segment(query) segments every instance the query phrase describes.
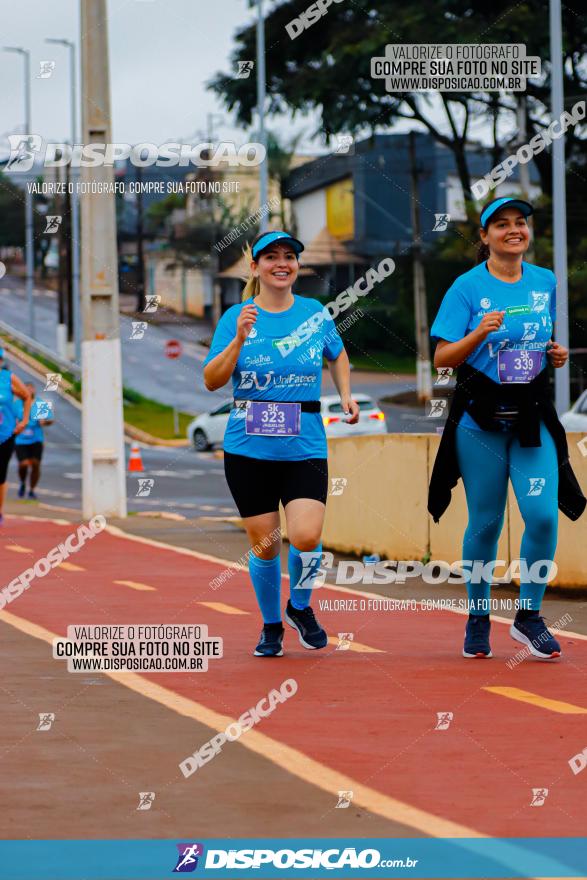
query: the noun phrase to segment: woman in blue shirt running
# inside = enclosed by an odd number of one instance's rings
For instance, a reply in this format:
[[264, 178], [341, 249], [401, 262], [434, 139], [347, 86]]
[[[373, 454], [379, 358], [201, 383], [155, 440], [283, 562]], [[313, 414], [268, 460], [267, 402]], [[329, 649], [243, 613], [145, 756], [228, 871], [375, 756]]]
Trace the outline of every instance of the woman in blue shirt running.
[[[15, 437], [21, 433], [28, 424], [32, 400], [30, 393], [22, 381], [9, 370], [2, 368], [0, 372], [0, 525], [3, 525], [3, 506], [6, 490], [8, 464], [12, 454], [15, 442]], [[14, 410], [14, 396], [23, 400], [23, 412], [21, 417], [17, 420]]]
[[327, 445], [320, 409], [322, 365], [325, 356], [349, 423], [358, 422], [359, 408], [351, 396], [349, 360], [329, 311], [316, 300], [296, 295], [291, 291], [299, 270], [298, 258], [305, 246], [283, 230], [258, 235], [252, 243], [250, 258], [251, 275], [244, 290], [242, 303], [230, 307], [217, 324], [209, 353], [204, 362], [204, 380], [208, 390], [218, 390], [231, 379], [235, 404], [229, 417], [224, 440], [224, 464], [227, 481], [251, 542], [249, 572], [265, 625], [254, 654], [258, 656], [282, 656], [283, 634], [280, 594], [281, 575], [280, 558], [281, 541], [279, 503], [284, 505], [289, 542], [290, 597], [285, 612], [285, 621], [297, 630], [301, 644], [310, 650], [326, 647], [327, 636], [310, 607], [311, 589], [321, 561], [322, 547], [320, 542], [328, 490]]
[[[525, 527], [521, 545], [520, 604], [510, 631], [513, 638], [527, 645], [531, 653], [542, 660], [560, 657], [560, 645], [547, 628], [539, 612], [556, 548], [558, 521], [558, 462], [555, 441], [542, 421], [540, 425], [540, 446], [522, 447], [516, 433], [517, 407], [501, 403], [493, 414], [493, 430], [483, 430], [465, 410], [456, 429], [456, 453], [466, 495], [469, 517], [463, 545], [463, 567], [468, 570], [469, 618], [467, 623], [463, 653], [464, 657], [491, 657], [489, 608], [491, 578], [487, 578], [487, 564], [494, 565], [498, 541], [502, 529], [509, 480], [511, 480]], [[531, 241], [526, 218], [534, 211], [531, 205], [523, 200], [505, 197], [492, 200], [481, 213], [479, 266], [458, 277], [445, 295], [430, 333], [438, 340], [434, 360], [435, 368], [456, 367], [465, 362], [500, 386], [531, 382], [546, 368], [548, 358], [554, 367], [562, 367], [568, 359], [568, 350], [552, 340], [556, 309], [556, 277], [550, 270], [522, 261]]]

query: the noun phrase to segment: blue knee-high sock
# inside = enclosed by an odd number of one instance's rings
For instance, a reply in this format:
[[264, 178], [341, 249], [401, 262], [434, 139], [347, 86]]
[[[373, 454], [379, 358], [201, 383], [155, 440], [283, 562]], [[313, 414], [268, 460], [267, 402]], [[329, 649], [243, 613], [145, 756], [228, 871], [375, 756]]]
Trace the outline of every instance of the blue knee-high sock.
[[249, 554], [249, 571], [264, 623], [281, 623], [281, 605], [280, 601], [281, 589], [281, 568], [280, 555], [268, 560], [262, 559], [254, 555], [252, 550]]
[[290, 579], [290, 600], [294, 608], [302, 610], [309, 606], [312, 592], [312, 586], [322, 559], [322, 543], [310, 551], [300, 551], [290, 542], [288, 558], [288, 567]]

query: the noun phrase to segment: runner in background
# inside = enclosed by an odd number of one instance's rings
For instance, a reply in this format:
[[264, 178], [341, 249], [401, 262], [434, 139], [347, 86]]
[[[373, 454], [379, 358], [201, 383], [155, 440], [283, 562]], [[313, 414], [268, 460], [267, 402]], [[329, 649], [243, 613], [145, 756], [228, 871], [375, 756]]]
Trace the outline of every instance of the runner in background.
[[[17, 436], [15, 440], [15, 447], [18, 464], [19, 483], [18, 498], [25, 498], [27, 476], [30, 470], [28, 499], [37, 500], [35, 489], [39, 481], [41, 470], [40, 466], [43, 453], [44, 435], [43, 428], [53, 423], [52, 418], [40, 418], [48, 408], [47, 402], [42, 400], [35, 400], [36, 394], [34, 384], [29, 382], [26, 386], [30, 393], [32, 403], [28, 425]], [[20, 398], [14, 402], [16, 419], [22, 419], [23, 403]]]
[[[22, 381], [6, 368], [2, 368], [0, 372], [0, 525], [3, 525], [3, 507], [6, 491], [6, 485], [8, 465], [13, 451], [15, 438], [28, 424], [32, 401], [29, 391]], [[15, 396], [23, 401], [23, 412], [21, 417], [18, 421], [14, 412], [14, 400]]]
[[490, 657], [490, 583], [478, 568], [495, 562], [510, 479], [525, 526], [520, 549], [520, 605], [510, 630], [512, 638], [527, 645], [534, 656], [548, 660], [560, 656], [560, 645], [547, 628], [539, 610], [552, 569], [557, 540], [558, 508], [571, 519], [578, 519], [587, 504], [569, 464], [566, 435], [551, 401], [547, 365], [562, 367], [568, 359], [568, 350], [552, 340], [556, 311], [556, 278], [552, 271], [522, 261], [531, 239], [526, 219], [534, 210], [530, 204], [520, 199], [503, 197], [486, 204], [481, 214], [479, 265], [457, 278], [444, 297], [430, 334], [438, 340], [434, 360], [435, 368], [458, 367], [457, 385], [431, 477], [428, 509], [437, 522], [450, 502], [452, 487], [463, 477], [469, 517], [463, 544], [463, 567], [467, 572], [470, 609], [463, 651], [464, 657]]
[[296, 295], [291, 291], [299, 270], [298, 257], [304, 245], [285, 232], [275, 231], [256, 236], [249, 256], [251, 275], [243, 293], [243, 302], [228, 309], [217, 325], [209, 353], [204, 362], [204, 381], [209, 391], [221, 388], [232, 378], [234, 402], [224, 437], [224, 462], [226, 479], [250, 539], [249, 572], [265, 625], [254, 654], [258, 656], [281, 656], [284, 631], [282, 624], [279, 503], [284, 506], [289, 544], [290, 597], [285, 612], [285, 621], [297, 630], [301, 645], [312, 650], [326, 647], [327, 636], [310, 607], [312, 588], [322, 556], [321, 536], [328, 490], [327, 445], [320, 409], [320, 398], [323, 360], [325, 356], [349, 423], [357, 423], [360, 409], [351, 396], [349, 359], [329, 312], [317, 300]]

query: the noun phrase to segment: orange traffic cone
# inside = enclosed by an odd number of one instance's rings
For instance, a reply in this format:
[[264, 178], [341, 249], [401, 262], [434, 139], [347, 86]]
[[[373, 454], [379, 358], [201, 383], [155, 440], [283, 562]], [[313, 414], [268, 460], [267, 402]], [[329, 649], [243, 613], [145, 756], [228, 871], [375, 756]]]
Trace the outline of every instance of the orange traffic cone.
[[131, 447], [131, 451], [128, 466], [128, 473], [137, 472], [144, 472], [141, 454], [139, 445], [135, 443]]

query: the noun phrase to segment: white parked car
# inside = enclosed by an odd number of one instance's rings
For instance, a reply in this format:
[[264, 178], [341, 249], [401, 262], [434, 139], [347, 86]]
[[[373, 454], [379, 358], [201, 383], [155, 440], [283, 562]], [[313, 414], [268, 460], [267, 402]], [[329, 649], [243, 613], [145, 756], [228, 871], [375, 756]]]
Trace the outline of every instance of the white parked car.
[[359, 423], [351, 425], [346, 422], [339, 396], [335, 395], [321, 397], [321, 413], [327, 437], [344, 437], [371, 434], [387, 434], [387, 427], [384, 414], [368, 395], [360, 393], [355, 393], [352, 398], [358, 403], [360, 410]]
[[[339, 437], [388, 433], [384, 414], [369, 396], [358, 393], [353, 395], [360, 408], [359, 423], [351, 425], [344, 421], [345, 418], [338, 395], [325, 396], [321, 397], [321, 414], [327, 437]], [[210, 412], [196, 417], [187, 427], [187, 436], [193, 443], [196, 451], [207, 451], [215, 445], [222, 445], [224, 434], [232, 406], [231, 399]]]
[[208, 413], [199, 415], [188, 425], [187, 432], [187, 438], [193, 442], [196, 451], [205, 451], [212, 448], [216, 444], [222, 445], [226, 427], [232, 406], [232, 398]]
[[580, 396], [571, 409], [559, 418], [566, 431], [578, 431], [587, 432], [587, 389]]

